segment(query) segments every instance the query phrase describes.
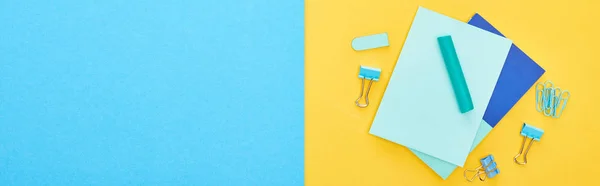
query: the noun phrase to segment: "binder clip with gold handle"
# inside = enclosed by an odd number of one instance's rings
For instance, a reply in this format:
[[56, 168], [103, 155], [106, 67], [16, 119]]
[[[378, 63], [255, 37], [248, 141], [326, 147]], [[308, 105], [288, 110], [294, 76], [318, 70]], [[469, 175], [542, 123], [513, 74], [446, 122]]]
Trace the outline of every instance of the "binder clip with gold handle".
[[[528, 124], [524, 123], [523, 127], [522, 128], [521, 135], [524, 136], [523, 142], [519, 153], [514, 157], [514, 161], [518, 164], [521, 165], [525, 165], [527, 162], [527, 156], [528, 152], [532, 145], [534, 141], [540, 141], [540, 139], [544, 133], [545, 132], [541, 129], [537, 128]], [[528, 138], [532, 138], [524, 153], [523, 150], [525, 149], [525, 145]], [[519, 155], [520, 156], [523, 155], [523, 163], [518, 160]]]
[[[378, 81], [381, 73], [381, 69], [364, 66], [360, 66], [359, 76], [358, 76], [361, 80], [362, 78], [361, 91], [359, 96], [357, 100], [356, 98], [355, 104], [359, 107], [363, 108], [367, 107], [369, 103], [369, 99], [368, 97], [370, 90], [373, 81]], [[369, 84], [366, 91], [365, 98], [365, 104], [360, 104], [360, 100], [363, 96], [364, 88], [365, 84], [365, 80], [369, 80]]]
[[[492, 178], [499, 174], [499, 170], [495, 161], [494, 162], [494, 158], [491, 154], [481, 159], [479, 163], [483, 164], [475, 169], [467, 169], [463, 172], [464, 176], [467, 181], [471, 182], [476, 179], [474, 178], [479, 178], [480, 181], [485, 181], [487, 177], [488, 178]], [[467, 175], [467, 172], [474, 172], [475, 174], [469, 178]]]

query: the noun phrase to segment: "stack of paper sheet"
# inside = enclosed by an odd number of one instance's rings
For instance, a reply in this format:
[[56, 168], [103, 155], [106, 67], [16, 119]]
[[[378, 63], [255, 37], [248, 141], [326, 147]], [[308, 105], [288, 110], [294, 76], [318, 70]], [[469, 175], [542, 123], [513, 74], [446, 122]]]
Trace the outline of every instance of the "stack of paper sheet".
[[[481, 124], [473, 143], [471, 150], [473, 150], [483, 139], [498, 123], [537, 80], [542, 76], [545, 71], [513, 43], [510, 50], [488, 106], [483, 117]], [[414, 153], [440, 176], [445, 179], [451, 174], [457, 165], [452, 164], [423, 153], [413, 150]], [[501, 36], [503, 35], [480, 15], [476, 13], [470, 20], [468, 24], [478, 27]]]
[[[370, 130], [372, 134], [458, 166], [463, 166], [472, 146], [475, 137], [497, 81], [512, 44], [510, 40], [424, 8], [419, 7], [379, 108]], [[460, 114], [437, 42], [437, 37], [451, 34], [467, 82], [470, 90], [475, 109], [465, 114]]]

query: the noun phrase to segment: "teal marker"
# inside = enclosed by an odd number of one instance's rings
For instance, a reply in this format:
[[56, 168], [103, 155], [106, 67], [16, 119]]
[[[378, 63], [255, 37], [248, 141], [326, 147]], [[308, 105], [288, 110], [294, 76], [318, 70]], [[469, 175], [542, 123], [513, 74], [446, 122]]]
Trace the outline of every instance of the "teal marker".
[[461, 66], [453, 43], [452, 36], [446, 36], [438, 37], [438, 41], [446, 68], [448, 72], [451, 82], [458, 104], [461, 113], [465, 113], [470, 111], [474, 109], [473, 103]]

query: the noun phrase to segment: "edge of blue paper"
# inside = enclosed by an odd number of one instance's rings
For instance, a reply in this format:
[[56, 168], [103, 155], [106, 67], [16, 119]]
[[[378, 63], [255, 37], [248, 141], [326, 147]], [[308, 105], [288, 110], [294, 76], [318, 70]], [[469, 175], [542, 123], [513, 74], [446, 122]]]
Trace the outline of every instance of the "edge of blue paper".
[[[416, 155], [435, 172], [443, 179], [447, 179], [450, 175], [456, 168], [457, 166], [453, 164], [439, 159], [424, 153], [411, 149], [410, 150]], [[486, 122], [482, 120], [479, 128], [476, 135], [472, 146], [471, 151], [480, 143], [493, 128]]]
[[[533, 85], [545, 72], [545, 70], [513, 43], [507, 57], [506, 61], [487, 108], [483, 119], [493, 127], [495, 127], [499, 122]], [[504, 37], [506, 37], [478, 13], [477, 13], [467, 22], [469, 24]], [[510, 73], [516, 73], [522, 76], [510, 76], [506, 73], [509, 73], [508, 69], [511, 69]], [[522, 78], [526, 74], [531, 78]], [[519, 85], [512, 82], [521, 82]]]

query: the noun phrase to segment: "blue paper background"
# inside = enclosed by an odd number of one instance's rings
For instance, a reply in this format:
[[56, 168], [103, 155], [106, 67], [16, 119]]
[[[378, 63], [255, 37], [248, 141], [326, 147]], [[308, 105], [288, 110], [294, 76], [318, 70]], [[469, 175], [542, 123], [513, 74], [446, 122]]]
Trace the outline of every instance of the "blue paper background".
[[34, 1], [0, 1], [0, 182], [4, 185], [304, 185], [304, 2], [299, 0], [277, 1], [256, 0], [252, 1], [223, 0], [219, 1], [197, 1], [187, 0], [163, 2], [152, 1], [82, 0]]

